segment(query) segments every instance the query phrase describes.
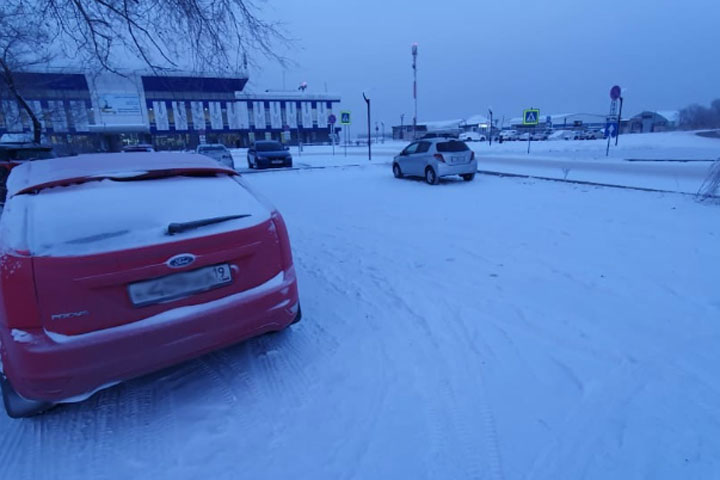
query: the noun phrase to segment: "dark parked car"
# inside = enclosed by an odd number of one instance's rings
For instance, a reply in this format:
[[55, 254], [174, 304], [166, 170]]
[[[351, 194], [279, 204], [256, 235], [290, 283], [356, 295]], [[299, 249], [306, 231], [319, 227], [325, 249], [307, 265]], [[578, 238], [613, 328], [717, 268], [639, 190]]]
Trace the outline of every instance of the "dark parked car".
[[289, 151], [289, 148], [276, 141], [257, 141], [249, 148], [247, 156], [248, 168], [292, 167], [292, 157]]

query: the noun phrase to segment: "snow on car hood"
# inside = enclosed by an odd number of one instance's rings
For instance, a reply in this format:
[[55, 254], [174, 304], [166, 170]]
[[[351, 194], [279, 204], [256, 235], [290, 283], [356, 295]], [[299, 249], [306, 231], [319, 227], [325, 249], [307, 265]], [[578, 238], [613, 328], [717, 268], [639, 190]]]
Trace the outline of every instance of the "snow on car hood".
[[[34, 195], [21, 195], [11, 198], [0, 221], [0, 233], [5, 249], [30, 252], [33, 256], [74, 256], [100, 253], [182, 240], [254, 226], [270, 218], [270, 210], [232, 177], [221, 175], [206, 177], [188, 177], [182, 176], [140, 181], [101, 180], [70, 186], [45, 189]], [[168, 225], [230, 215], [251, 215], [245, 218], [231, 220], [203, 227], [172, 236], [166, 234]]]

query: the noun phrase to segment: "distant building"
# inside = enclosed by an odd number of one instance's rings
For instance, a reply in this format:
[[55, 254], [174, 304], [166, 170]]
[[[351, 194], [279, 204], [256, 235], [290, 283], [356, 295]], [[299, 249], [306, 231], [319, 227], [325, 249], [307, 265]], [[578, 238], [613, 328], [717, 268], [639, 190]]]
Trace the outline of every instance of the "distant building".
[[[201, 142], [219, 142], [231, 147], [247, 146], [256, 139], [273, 139], [293, 143], [307, 143], [328, 142], [330, 132], [329, 115], [341, 100], [337, 95], [308, 93], [304, 91], [247, 93], [243, 91], [248, 79], [246, 75], [200, 75], [182, 72], [161, 75], [133, 71], [122, 76], [110, 73], [96, 74], [64, 70], [53, 72], [20, 72], [15, 75], [20, 91], [42, 123], [44, 136], [47, 141], [78, 152], [98, 150], [118, 151], [125, 143], [152, 143], [157, 149], [178, 149], [193, 148]], [[31, 132], [30, 118], [9, 93], [0, 84], [0, 134]]]
[[630, 118], [628, 127], [630, 133], [642, 133], [659, 132], [677, 129], [679, 120], [679, 111], [644, 111]]
[[[456, 119], [418, 123], [416, 130], [416, 136], [420, 137], [428, 132], [439, 133], [457, 134], [470, 131], [481, 133], [486, 133], [489, 126], [489, 120], [485, 117], [481, 115], [474, 115], [465, 119]], [[393, 139], [398, 140], [412, 140], [413, 125], [405, 125], [393, 126]]]

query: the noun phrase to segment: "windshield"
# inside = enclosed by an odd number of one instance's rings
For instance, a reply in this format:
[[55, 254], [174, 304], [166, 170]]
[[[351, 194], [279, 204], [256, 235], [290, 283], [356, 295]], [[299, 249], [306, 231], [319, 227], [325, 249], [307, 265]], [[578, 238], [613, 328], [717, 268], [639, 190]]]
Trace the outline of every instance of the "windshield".
[[261, 143], [256, 143], [256, 150], [261, 152], [280, 151], [285, 149], [280, 143], [274, 142], [265, 142]]

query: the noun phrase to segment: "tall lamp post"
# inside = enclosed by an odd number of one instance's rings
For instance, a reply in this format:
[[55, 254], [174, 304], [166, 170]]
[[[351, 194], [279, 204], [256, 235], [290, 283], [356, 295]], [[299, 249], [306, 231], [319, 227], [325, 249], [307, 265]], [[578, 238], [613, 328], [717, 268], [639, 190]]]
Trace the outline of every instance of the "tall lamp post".
[[492, 139], [493, 119], [493, 113], [491, 108], [488, 108], [489, 116], [489, 124], [488, 137], [489, 145], [490, 147], [492, 143]]
[[413, 92], [414, 106], [413, 129], [413, 142], [416, 138], [417, 120], [417, 66], [418, 44], [413, 42], [412, 49], [412, 53], [413, 61], [412, 65], [413, 71]]
[[371, 112], [370, 97], [369, 99], [363, 91], [363, 97], [367, 105], [367, 126], [368, 148], [368, 160], [371, 161]]
[[404, 118], [405, 114], [404, 113], [400, 115], [401, 119], [400, 130], [400, 140], [403, 140], [404, 138]]
[[385, 144], [384, 143], [385, 137], [384, 122], [381, 122], [381, 143]]

